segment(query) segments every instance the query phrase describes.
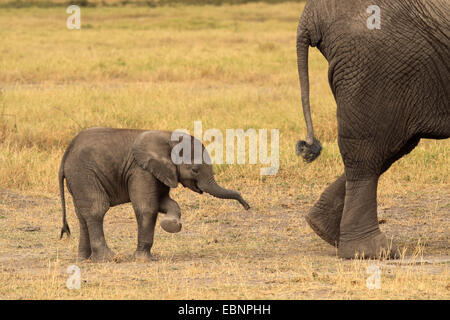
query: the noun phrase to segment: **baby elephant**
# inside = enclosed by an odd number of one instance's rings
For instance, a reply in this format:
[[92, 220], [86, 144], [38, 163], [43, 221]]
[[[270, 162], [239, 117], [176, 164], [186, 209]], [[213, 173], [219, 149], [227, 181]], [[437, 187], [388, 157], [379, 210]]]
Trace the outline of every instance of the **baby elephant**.
[[[135, 257], [151, 259], [150, 251], [153, 243], [155, 223], [159, 212], [165, 214], [160, 223], [164, 230], [172, 233], [181, 231], [181, 213], [178, 203], [169, 197], [170, 188], [176, 188], [179, 181], [184, 186], [200, 194], [206, 192], [218, 198], [238, 200], [247, 211], [249, 207], [238, 192], [220, 187], [215, 181], [211, 165], [203, 161], [200, 165], [192, 161], [180, 161], [176, 166], [171, 158], [172, 148], [181, 142], [171, 140], [172, 133], [163, 131], [151, 131], [127, 129], [92, 128], [82, 132], [75, 137], [64, 154], [59, 171], [59, 182], [62, 206], [63, 224], [60, 237], [65, 233], [70, 234], [70, 230], [66, 220], [64, 189], [64, 179], [66, 179], [67, 187], [73, 198], [76, 214], [79, 220], [80, 230], [78, 256], [81, 261], [89, 258], [95, 261], [109, 261], [114, 257], [114, 253], [107, 246], [104, 235], [103, 226], [104, 216], [110, 207], [131, 201], [135, 212], [138, 226], [138, 241]], [[192, 147], [195, 143], [202, 147], [202, 153], [206, 151], [199, 141], [185, 134], [184, 138], [188, 137]], [[187, 153], [183, 156], [184, 148], [179, 154], [185, 159]]]

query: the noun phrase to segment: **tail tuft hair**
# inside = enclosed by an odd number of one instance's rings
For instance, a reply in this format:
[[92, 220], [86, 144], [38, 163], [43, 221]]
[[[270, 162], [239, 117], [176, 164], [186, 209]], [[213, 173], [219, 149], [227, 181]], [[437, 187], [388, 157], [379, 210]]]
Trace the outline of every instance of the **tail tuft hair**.
[[62, 239], [65, 232], [69, 238], [71, 234], [70, 229], [68, 224], [66, 224], [68, 223], [64, 224], [62, 228], [61, 227], [60, 239]]
[[320, 155], [322, 148], [320, 141], [314, 138], [313, 143], [312, 145], [307, 144], [306, 141], [300, 140], [297, 142], [296, 147], [296, 153], [298, 156], [302, 156], [305, 162], [310, 163], [312, 162]]

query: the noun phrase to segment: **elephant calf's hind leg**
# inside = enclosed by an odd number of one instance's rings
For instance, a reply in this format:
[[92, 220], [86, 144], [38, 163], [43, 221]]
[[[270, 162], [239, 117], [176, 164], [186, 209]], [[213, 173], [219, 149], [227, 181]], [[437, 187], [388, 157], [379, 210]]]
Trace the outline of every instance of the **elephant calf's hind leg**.
[[106, 241], [104, 236], [103, 225], [103, 217], [99, 218], [95, 217], [88, 220], [87, 223], [88, 227], [92, 253], [91, 256], [91, 260], [97, 262], [101, 262], [112, 261], [115, 255], [113, 251], [107, 246]]
[[99, 197], [98, 199], [93, 199], [81, 200], [80, 198], [74, 199], [74, 204], [76, 209], [76, 213], [79, 220], [80, 226], [79, 256], [79, 260], [90, 259], [97, 262], [110, 261], [114, 258], [114, 253], [107, 247], [103, 229], [103, 218], [109, 208], [109, 204], [106, 200]]
[[80, 234], [78, 250], [78, 260], [81, 260], [80, 261], [89, 259], [92, 253], [91, 248], [89, 236], [87, 224], [84, 218], [82, 218], [77, 212], [78, 220], [79, 218]]

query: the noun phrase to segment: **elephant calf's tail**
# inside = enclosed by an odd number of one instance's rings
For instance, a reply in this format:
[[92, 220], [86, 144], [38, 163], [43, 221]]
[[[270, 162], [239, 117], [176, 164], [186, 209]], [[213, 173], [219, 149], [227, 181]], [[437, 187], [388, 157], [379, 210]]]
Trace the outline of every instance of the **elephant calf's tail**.
[[61, 240], [65, 232], [70, 238], [70, 229], [66, 219], [66, 207], [65, 203], [64, 184], [64, 179], [65, 179], [63, 167], [64, 167], [65, 154], [64, 156], [59, 170], [59, 181], [60, 195], [61, 199], [63, 220], [62, 219], [63, 225], [61, 229], [60, 238]]
[[320, 154], [322, 147], [319, 141], [314, 136], [314, 132], [310, 109], [309, 90], [308, 52], [311, 43], [307, 28], [306, 28], [303, 17], [302, 18], [299, 24], [297, 35], [297, 60], [302, 102], [302, 107], [307, 129], [306, 141], [300, 140], [296, 146], [296, 151], [297, 155], [301, 155], [307, 163], [314, 161]]

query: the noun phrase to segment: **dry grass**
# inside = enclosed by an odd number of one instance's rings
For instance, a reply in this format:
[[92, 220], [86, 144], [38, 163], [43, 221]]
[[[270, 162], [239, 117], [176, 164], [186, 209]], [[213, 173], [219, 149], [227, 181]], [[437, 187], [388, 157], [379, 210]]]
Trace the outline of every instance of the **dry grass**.
[[[365, 285], [367, 261], [339, 261], [334, 250], [314, 235], [304, 222], [303, 215], [311, 207], [323, 188], [344, 170], [336, 142], [335, 104], [327, 82], [327, 63], [316, 50], [312, 50], [310, 62], [313, 116], [317, 132], [324, 146], [323, 155], [311, 165], [306, 165], [294, 155], [294, 143], [306, 133], [300, 107], [295, 50], [296, 25], [303, 5], [294, 3], [271, 5], [259, 3], [235, 6], [221, 6], [145, 8], [82, 8], [82, 31], [70, 31], [65, 28], [66, 12], [61, 8], [1, 9], [0, 14], [0, 89], [0, 188], [14, 191], [0, 191], [0, 298], [137, 298], [141, 299], [192, 298], [265, 298], [269, 299], [332, 298], [449, 298], [448, 256], [449, 252], [449, 141], [424, 141], [409, 155], [394, 165], [380, 180], [380, 215], [388, 222], [381, 226], [405, 248], [407, 260], [401, 265], [382, 263], [382, 290], [368, 290]], [[241, 190], [252, 206], [251, 212], [243, 212], [237, 204], [198, 195], [180, 188], [173, 191], [183, 210], [184, 227], [180, 234], [170, 235], [158, 228], [153, 251], [158, 261], [144, 264], [131, 261], [136, 235], [136, 224], [130, 206], [115, 207], [106, 217], [106, 234], [111, 247], [120, 254], [120, 263], [102, 264], [80, 263], [84, 282], [80, 291], [65, 289], [66, 267], [75, 262], [78, 231], [73, 208], [69, 206], [69, 220], [74, 236], [71, 240], [56, 241], [61, 215], [57, 195], [57, 168], [65, 148], [74, 135], [83, 128], [100, 126], [160, 129], [193, 128], [194, 120], [201, 120], [204, 128], [257, 128], [280, 128], [280, 171], [275, 177], [260, 177], [260, 165], [216, 166], [218, 180], [224, 185]], [[412, 264], [424, 255], [437, 257], [441, 262]], [[40, 230], [29, 233], [20, 228], [39, 225]]]

